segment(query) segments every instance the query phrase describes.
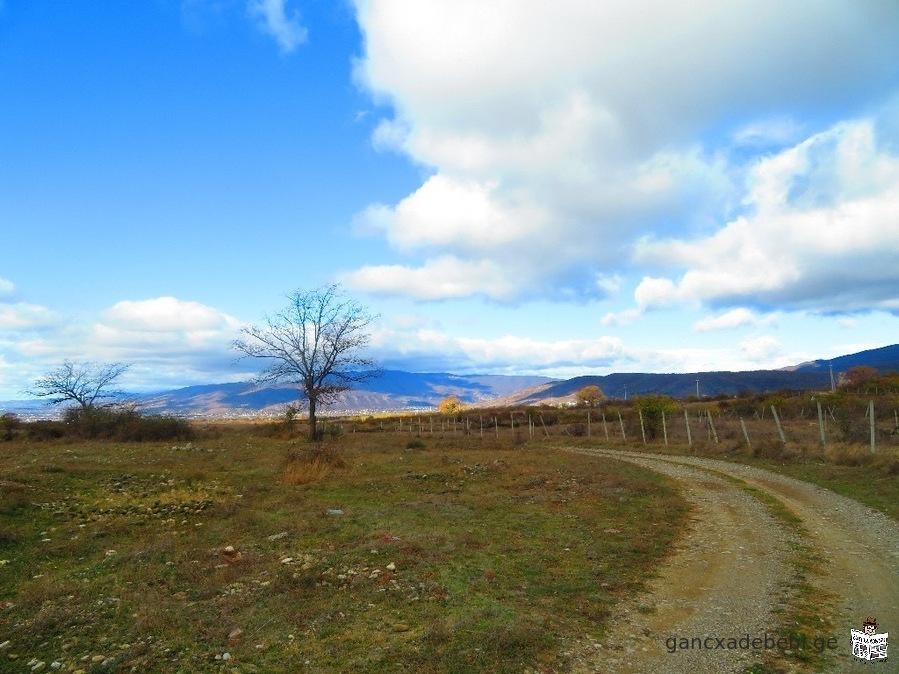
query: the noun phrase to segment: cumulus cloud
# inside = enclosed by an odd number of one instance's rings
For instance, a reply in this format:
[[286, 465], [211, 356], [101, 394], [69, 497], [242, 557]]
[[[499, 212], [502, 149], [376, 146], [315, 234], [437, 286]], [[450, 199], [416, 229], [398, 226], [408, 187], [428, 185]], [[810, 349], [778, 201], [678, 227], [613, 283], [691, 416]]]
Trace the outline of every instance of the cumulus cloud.
[[545, 341], [508, 335], [493, 339], [452, 336], [434, 329], [403, 330], [385, 328], [373, 335], [372, 345], [382, 360], [393, 366], [408, 367], [413, 364], [419, 369], [448, 369], [458, 373], [465, 372], [558, 372], [566, 367], [589, 368], [603, 368], [627, 358], [622, 342], [617, 338], [604, 336], [591, 340], [571, 340]]
[[699, 321], [694, 324], [694, 329], [699, 332], [734, 329], [742, 327], [752, 327], [762, 325], [771, 325], [775, 320], [773, 316], [762, 318], [757, 317], [753, 312], [745, 308], [737, 308], [726, 312], [718, 316], [706, 318]]
[[464, 297], [481, 292], [493, 297], [506, 298], [512, 293], [513, 287], [502, 271], [489, 260], [461, 260], [453, 256], [446, 256], [430, 260], [423, 266], [414, 268], [400, 265], [386, 265], [368, 266], [347, 274], [343, 278], [344, 282], [355, 287], [362, 287], [372, 293], [405, 294], [417, 299], [429, 300]]
[[0, 303], [0, 330], [11, 331], [28, 331], [41, 329], [49, 327], [57, 323], [59, 319], [55, 313], [42, 306], [24, 303], [6, 304]]
[[771, 336], [760, 336], [740, 342], [739, 347], [744, 359], [751, 363], [763, 364], [767, 366], [783, 354], [783, 350], [782, 345], [779, 340]]
[[287, 53], [293, 52], [296, 48], [307, 40], [308, 32], [301, 22], [299, 11], [288, 12], [286, 5], [288, 0], [250, 0], [248, 10], [263, 31], [272, 36], [277, 42], [282, 52]]
[[674, 239], [639, 244], [639, 256], [647, 263], [681, 266], [688, 270], [678, 277], [646, 277], [635, 290], [635, 302], [644, 309], [666, 306], [679, 302], [703, 301], [714, 304], [809, 309], [825, 313], [882, 310], [899, 313], [899, 173], [899, 156], [891, 151], [888, 143], [878, 144], [872, 120], [858, 120], [838, 124], [794, 146], [760, 160], [750, 172], [746, 214], [731, 221], [709, 237], [694, 240]]
[[194, 301], [184, 301], [171, 297], [162, 297], [147, 300], [133, 301], [128, 300], [119, 302], [105, 312], [106, 322], [125, 329], [151, 331], [183, 331], [219, 329], [227, 325], [233, 320], [217, 310]]
[[[623, 268], [635, 242], [649, 235], [668, 238], [718, 227], [744, 209], [746, 160], [755, 153], [777, 151], [798, 139], [803, 128], [820, 129], [820, 119], [883, 94], [884, 83], [896, 87], [899, 44], [894, 34], [899, 8], [883, 3], [843, 2], [823, 13], [813, 0], [716, 3], [660, 1], [584, 3], [579, 1], [486, 3], [469, 0], [356, 0], [357, 17], [364, 36], [364, 52], [356, 66], [357, 81], [393, 111], [375, 130], [375, 143], [396, 149], [432, 171], [421, 187], [394, 205], [375, 205], [360, 216], [399, 252], [435, 259], [452, 254], [461, 262], [487, 259], [504, 279], [503, 294], [552, 295], [564, 284], [603, 295], [588, 279]], [[467, 292], [496, 295], [493, 275]], [[365, 273], [354, 280], [361, 289], [377, 278]], [[447, 283], [448, 297], [458, 296], [458, 283]], [[811, 111], [814, 119], [795, 122]], [[411, 286], [394, 291], [415, 294]]]
[[130, 348], [141, 349], [155, 345], [178, 349], [199, 349], [224, 345], [236, 335], [239, 325], [237, 320], [212, 308], [197, 302], [180, 300], [173, 297], [161, 297], [147, 300], [132, 301], [128, 300], [119, 302], [105, 312], [102, 321], [94, 326], [94, 335], [97, 341], [107, 346], [116, 346], [124, 351]]

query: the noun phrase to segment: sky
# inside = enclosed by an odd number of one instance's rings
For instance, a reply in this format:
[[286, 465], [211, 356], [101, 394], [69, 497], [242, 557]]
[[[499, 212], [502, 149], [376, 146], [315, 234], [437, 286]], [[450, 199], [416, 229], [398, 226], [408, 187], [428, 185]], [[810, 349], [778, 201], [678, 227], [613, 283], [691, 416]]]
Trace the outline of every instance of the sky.
[[0, 399], [14, 399], [64, 360], [130, 363], [121, 385], [131, 391], [147, 391], [246, 379], [255, 368], [229, 347], [241, 329], [284, 307], [288, 293], [335, 283], [377, 317], [368, 354], [385, 367], [424, 372], [535, 374], [556, 377], [623, 372], [684, 372], [779, 368], [899, 342], [899, 4], [893, 0], [683, 0], [555, 0], [143, 0], [78, 3], [44, 0], [0, 0]]

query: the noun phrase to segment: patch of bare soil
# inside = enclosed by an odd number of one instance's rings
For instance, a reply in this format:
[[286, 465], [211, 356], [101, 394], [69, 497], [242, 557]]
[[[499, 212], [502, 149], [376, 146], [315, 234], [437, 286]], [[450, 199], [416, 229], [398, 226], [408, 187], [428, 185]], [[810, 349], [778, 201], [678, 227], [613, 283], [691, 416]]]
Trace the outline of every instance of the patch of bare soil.
[[[741, 673], [762, 661], [765, 651], [790, 655], [830, 644], [839, 672], [895, 671], [896, 655], [886, 661], [868, 663], [851, 656], [850, 629], [859, 629], [867, 616], [876, 616], [882, 631], [899, 635], [899, 526], [895, 521], [858, 503], [821, 488], [764, 470], [706, 458], [661, 456], [632, 452], [572, 449], [629, 461], [676, 479], [694, 508], [690, 530], [685, 531], [677, 548], [644, 593], [625, 603], [602, 644], [581, 642], [573, 671], [580, 673], [679, 672]], [[797, 532], [772, 516], [766, 506], [737, 485], [713, 473], [728, 475], [777, 499], [799, 519], [813, 550], [825, 560], [822, 575], [807, 579], [819, 585], [823, 595], [836, 597], [834, 604], [819, 607], [836, 628], [815, 633], [797, 632], [792, 643], [770, 641], [790, 637], [782, 628], [779, 612], [792, 598], [787, 587], [796, 570], [790, 565], [790, 547], [797, 542]], [[786, 671], [814, 671], [810, 666], [794, 660]]]

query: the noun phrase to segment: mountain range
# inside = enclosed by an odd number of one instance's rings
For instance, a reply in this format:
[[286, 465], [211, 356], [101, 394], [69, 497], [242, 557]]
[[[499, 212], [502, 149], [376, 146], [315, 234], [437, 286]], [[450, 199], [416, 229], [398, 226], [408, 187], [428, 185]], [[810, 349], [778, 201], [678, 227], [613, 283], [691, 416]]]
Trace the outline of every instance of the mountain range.
[[[680, 398], [698, 394], [702, 396], [735, 395], [745, 392], [760, 393], [785, 389], [798, 390], [826, 390], [844, 372], [855, 366], [869, 366], [884, 372], [899, 371], [899, 344], [825, 360], [816, 360], [777, 370], [700, 372], [675, 374], [625, 373], [577, 377], [565, 380], [536, 376], [481, 375], [457, 375], [446, 373], [416, 373], [388, 370], [342, 394], [335, 403], [322, 410], [326, 414], [340, 414], [432, 410], [447, 396], [456, 395], [468, 406], [513, 406], [570, 403], [583, 386], [596, 385], [611, 399], [655, 393]], [[194, 416], [270, 416], [282, 414], [288, 404], [298, 402], [298, 391], [295, 386], [285, 385], [261, 387], [246, 383], [226, 383], [193, 386], [137, 397], [144, 412]], [[0, 401], [0, 412], [26, 410], [32, 412], [40, 407], [37, 401]]]

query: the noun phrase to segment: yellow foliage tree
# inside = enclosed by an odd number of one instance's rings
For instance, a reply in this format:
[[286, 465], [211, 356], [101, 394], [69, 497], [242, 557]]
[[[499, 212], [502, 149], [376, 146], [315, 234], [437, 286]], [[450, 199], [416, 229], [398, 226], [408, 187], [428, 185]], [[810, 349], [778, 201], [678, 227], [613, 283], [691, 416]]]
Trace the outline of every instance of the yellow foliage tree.
[[579, 390], [576, 394], [576, 398], [578, 406], [584, 406], [593, 408], [597, 406], [601, 401], [605, 400], [606, 397], [599, 387], [595, 385], [588, 385]]
[[455, 395], [449, 395], [440, 402], [438, 407], [439, 412], [446, 415], [453, 415], [459, 413], [463, 408], [463, 402]]

